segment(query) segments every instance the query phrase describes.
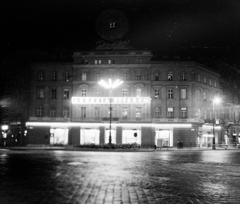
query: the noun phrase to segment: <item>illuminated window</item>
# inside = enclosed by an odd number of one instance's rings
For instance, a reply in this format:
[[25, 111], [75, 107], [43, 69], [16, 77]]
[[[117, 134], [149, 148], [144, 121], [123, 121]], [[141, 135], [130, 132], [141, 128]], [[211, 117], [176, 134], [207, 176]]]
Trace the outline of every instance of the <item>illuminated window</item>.
[[168, 75], [168, 81], [172, 81], [173, 79], [173, 72], [169, 72]]
[[114, 60], [108, 60], [108, 64], [114, 64]]
[[160, 98], [160, 94], [159, 89], [155, 89], [154, 97], [155, 99], [159, 99]]
[[69, 99], [69, 90], [68, 89], [64, 89], [63, 98], [65, 99]]
[[95, 107], [94, 112], [94, 117], [96, 118], [100, 118], [100, 107]]
[[44, 98], [44, 92], [42, 88], [38, 89], [38, 98]]
[[203, 93], [203, 99], [206, 100], [207, 100], [207, 95], [205, 91]]
[[141, 97], [141, 90], [142, 89], [138, 88], [136, 90], [136, 95], [137, 97]]
[[217, 87], [217, 81], [215, 80], [214, 82], [214, 86]]
[[181, 118], [187, 118], [187, 109], [188, 108], [185, 107], [181, 108]]
[[209, 79], [209, 85], [212, 86], [212, 81], [213, 80]]
[[167, 118], [173, 118], [174, 116], [174, 109], [169, 107], [168, 109], [167, 107]]
[[81, 107], [81, 118], [86, 118], [86, 107]]
[[186, 75], [183, 71], [181, 74], [181, 81], [186, 81]]
[[141, 73], [137, 73], [136, 76], [136, 80], [141, 80]]
[[57, 90], [56, 89], [52, 89], [51, 96], [52, 99], [56, 99], [57, 97]]
[[68, 118], [69, 116], [69, 108], [68, 107], [64, 107], [63, 110], [63, 116], [64, 118]]
[[141, 118], [142, 117], [141, 112], [142, 114], [142, 108], [140, 107], [136, 107], [136, 118]]
[[98, 64], [101, 64], [101, 60], [98, 60]]
[[168, 91], [168, 99], [173, 99], [173, 91], [174, 90], [170, 89]]
[[128, 90], [127, 89], [123, 89], [122, 91], [123, 95], [123, 97], [127, 97], [128, 95]]
[[87, 94], [87, 90], [86, 89], [82, 89], [82, 96], [84, 96], [84, 98]]
[[99, 81], [100, 75], [101, 74], [97, 73], [95, 75], [95, 80], [98, 81]]
[[187, 97], [187, 90], [185, 89], [181, 89], [181, 99], [186, 99]]
[[87, 79], [87, 74], [86, 73], [82, 73], [82, 81], [86, 81]]
[[57, 79], [57, 72], [52, 72], [51, 75], [51, 79], [52, 81], [56, 81]]
[[160, 118], [161, 110], [161, 108], [159, 107], [155, 107], [154, 114], [155, 119], [156, 118]]
[[208, 111], [204, 110], [204, 118], [206, 121], [207, 117], [207, 112]]
[[201, 82], [201, 77], [199, 73], [197, 76], [198, 83], [199, 82]]
[[122, 110], [122, 118], [127, 118], [128, 114], [128, 110], [127, 107], [123, 107]]
[[53, 108], [53, 106], [50, 110], [50, 117], [56, 117], [56, 108]]
[[64, 80], [68, 82], [70, 80], [70, 76], [69, 72], [65, 72], [64, 75]]
[[38, 78], [39, 81], [43, 81], [44, 79], [44, 74], [42, 71], [40, 73], [39, 71]]
[[155, 73], [155, 81], [159, 81], [159, 74], [157, 73]]
[[206, 77], [204, 75], [204, 83], [207, 83]]
[[38, 107], [37, 110], [37, 117], [43, 117], [43, 107]]

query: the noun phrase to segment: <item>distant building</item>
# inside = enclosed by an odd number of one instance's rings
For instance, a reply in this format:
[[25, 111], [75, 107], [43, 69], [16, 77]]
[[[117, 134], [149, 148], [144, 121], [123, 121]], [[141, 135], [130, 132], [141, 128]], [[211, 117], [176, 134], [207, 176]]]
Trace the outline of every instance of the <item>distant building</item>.
[[[111, 97], [112, 116], [111, 129], [112, 143], [116, 144], [137, 143], [144, 147], [162, 146], [175, 147], [182, 141], [185, 147], [198, 146], [211, 146], [213, 134], [213, 119], [220, 118], [221, 106], [215, 106], [215, 115], [214, 117], [212, 99], [216, 96], [221, 96], [220, 75], [215, 71], [195, 62], [171, 61], [151, 61], [152, 54], [148, 51], [95, 51], [91, 52], [74, 52], [72, 63], [40, 63], [32, 66], [30, 113], [28, 124], [28, 144], [55, 144], [70, 145], [97, 144], [105, 144], [109, 143], [110, 119], [110, 111], [109, 91], [97, 83], [101, 79], [107, 80], [111, 78], [113, 80], [119, 79], [123, 80], [123, 84], [113, 90]], [[223, 132], [221, 126], [216, 125], [215, 129], [216, 143], [223, 143]]]

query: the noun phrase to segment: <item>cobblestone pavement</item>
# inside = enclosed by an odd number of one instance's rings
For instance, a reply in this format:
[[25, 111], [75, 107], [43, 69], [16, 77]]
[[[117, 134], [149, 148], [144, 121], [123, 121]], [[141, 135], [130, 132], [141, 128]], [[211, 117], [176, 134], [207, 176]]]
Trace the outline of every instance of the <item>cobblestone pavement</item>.
[[109, 204], [137, 204], [188, 203], [211, 204], [232, 203], [236, 204], [240, 203], [240, 151], [236, 150], [199, 151], [131, 152], [81, 152], [47, 151], [14, 151], [0, 150], [0, 204], [66, 204], [80, 204], [84, 203]]

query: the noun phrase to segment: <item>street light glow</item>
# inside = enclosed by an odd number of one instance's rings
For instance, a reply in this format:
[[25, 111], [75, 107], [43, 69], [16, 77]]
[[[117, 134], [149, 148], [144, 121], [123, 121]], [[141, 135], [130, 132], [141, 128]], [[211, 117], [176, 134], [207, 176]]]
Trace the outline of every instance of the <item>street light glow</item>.
[[222, 103], [221, 102], [221, 98], [217, 97], [216, 96], [213, 100], [213, 103], [218, 104]]

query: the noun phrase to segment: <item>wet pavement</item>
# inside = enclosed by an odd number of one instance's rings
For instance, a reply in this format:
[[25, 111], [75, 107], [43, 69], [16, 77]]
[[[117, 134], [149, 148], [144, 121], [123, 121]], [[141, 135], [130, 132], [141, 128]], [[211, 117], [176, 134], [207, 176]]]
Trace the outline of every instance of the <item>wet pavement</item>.
[[207, 203], [232, 203], [236, 204], [240, 203], [240, 150], [217, 150], [195, 151], [166, 151], [144, 152], [105, 152], [54, 151], [28, 151], [6, 150], [0, 149], [0, 204], [66, 204], [90, 203], [103, 204], [122, 204], [137, 203], [142, 204], [163, 203]]

